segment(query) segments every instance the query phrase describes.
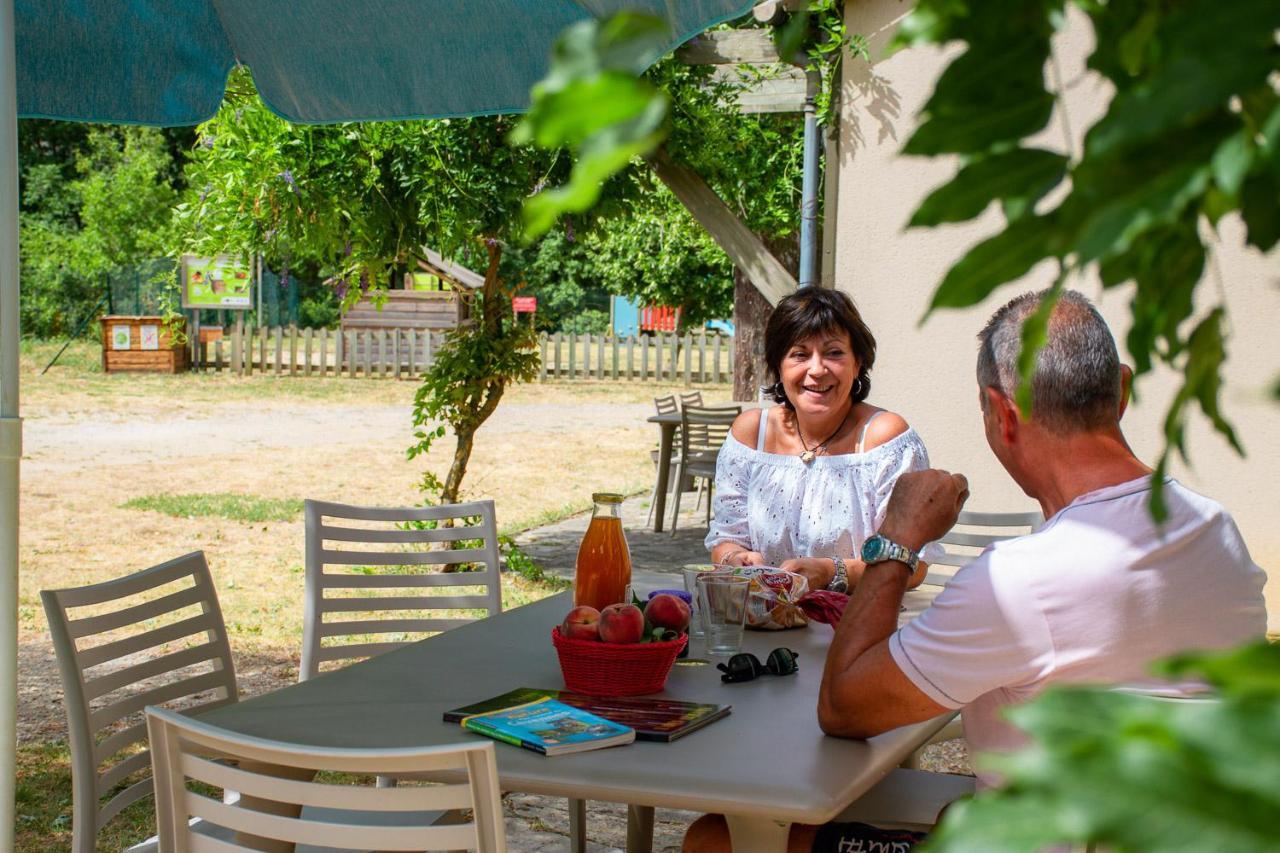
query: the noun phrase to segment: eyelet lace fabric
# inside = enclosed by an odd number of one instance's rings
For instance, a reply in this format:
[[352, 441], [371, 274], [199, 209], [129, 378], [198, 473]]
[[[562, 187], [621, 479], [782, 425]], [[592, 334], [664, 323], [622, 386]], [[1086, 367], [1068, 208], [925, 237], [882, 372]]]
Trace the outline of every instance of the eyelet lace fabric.
[[[883, 519], [894, 483], [902, 473], [930, 468], [927, 450], [913, 428], [863, 453], [821, 456], [806, 465], [798, 456], [764, 452], [745, 445], [729, 435], [718, 454], [712, 522], [705, 543], [708, 550], [723, 542], [732, 542], [762, 554], [768, 565], [803, 556], [838, 557], [858, 556], [862, 543], [876, 531]], [[941, 545], [929, 543], [920, 557], [926, 562], [942, 554]]]

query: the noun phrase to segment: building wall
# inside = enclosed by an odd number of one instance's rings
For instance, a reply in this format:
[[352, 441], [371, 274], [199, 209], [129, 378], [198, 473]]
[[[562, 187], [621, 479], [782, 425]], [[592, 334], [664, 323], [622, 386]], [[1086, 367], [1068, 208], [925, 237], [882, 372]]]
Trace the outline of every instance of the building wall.
[[[1035, 508], [998, 465], [983, 441], [974, 374], [976, 335], [992, 311], [1015, 294], [1052, 283], [1052, 271], [1046, 263], [973, 309], [941, 311], [920, 324], [931, 293], [951, 265], [972, 245], [1001, 226], [1000, 214], [994, 208], [974, 222], [940, 228], [903, 230], [911, 214], [926, 195], [954, 173], [956, 161], [899, 156], [898, 151], [912, 133], [917, 115], [954, 49], [907, 49], [883, 60], [884, 47], [909, 6], [896, 0], [860, 0], [847, 4], [848, 26], [871, 39], [872, 64], [858, 59], [845, 63], [839, 175], [840, 201], [836, 227], [835, 285], [853, 296], [878, 338], [871, 402], [902, 413], [922, 434], [935, 466], [966, 473], [972, 483], [971, 509], [997, 511]], [[1280, 415], [1280, 405], [1268, 399], [1268, 387], [1280, 374], [1280, 337], [1274, 323], [1280, 315], [1280, 251], [1265, 257], [1244, 245], [1242, 223], [1229, 219], [1221, 224], [1216, 264], [1199, 290], [1203, 306], [1225, 301], [1230, 311], [1231, 334], [1222, 405], [1249, 455], [1242, 460], [1194, 413], [1189, 434], [1192, 467], [1175, 463], [1173, 473], [1181, 482], [1222, 502], [1234, 514], [1253, 555], [1270, 576], [1267, 591], [1272, 631], [1280, 630]], [[1081, 131], [1105, 111], [1110, 87], [1083, 67], [1094, 37], [1086, 19], [1077, 12], [1053, 45], [1066, 102], [1037, 142], [1058, 150], [1079, 150]], [[1125, 431], [1137, 454], [1151, 462], [1162, 444], [1162, 420], [1177, 385], [1171, 371], [1158, 371], [1140, 380], [1137, 399], [1124, 417]], [[1123, 288], [1103, 293], [1096, 279], [1071, 284], [1098, 302], [1124, 353], [1130, 294]]]

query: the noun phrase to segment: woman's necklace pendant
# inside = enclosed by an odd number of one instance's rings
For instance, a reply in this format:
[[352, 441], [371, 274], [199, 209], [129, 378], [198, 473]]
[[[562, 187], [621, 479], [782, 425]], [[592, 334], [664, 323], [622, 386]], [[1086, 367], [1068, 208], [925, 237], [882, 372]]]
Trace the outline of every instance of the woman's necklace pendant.
[[800, 460], [807, 465], [811, 463], [816, 458], [816, 454], [815, 450], [806, 450], [800, 454]]

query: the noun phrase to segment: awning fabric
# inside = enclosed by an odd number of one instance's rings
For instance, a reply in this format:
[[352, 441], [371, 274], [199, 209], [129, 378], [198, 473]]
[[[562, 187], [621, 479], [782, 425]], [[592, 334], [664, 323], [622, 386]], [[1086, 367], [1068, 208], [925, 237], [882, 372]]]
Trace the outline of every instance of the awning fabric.
[[655, 14], [670, 23], [672, 48], [713, 24], [745, 14], [755, 3], [733, 0], [15, 0], [18, 116], [166, 126], [195, 124], [212, 117], [220, 104], [229, 71], [238, 63], [250, 67], [262, 99], [283, 118], [304, 123], [446, 117], [524, 111], [531, 86], [545, 74], [552, 42], [566, 26], [590, 16], [602, 17], [623, 8]]

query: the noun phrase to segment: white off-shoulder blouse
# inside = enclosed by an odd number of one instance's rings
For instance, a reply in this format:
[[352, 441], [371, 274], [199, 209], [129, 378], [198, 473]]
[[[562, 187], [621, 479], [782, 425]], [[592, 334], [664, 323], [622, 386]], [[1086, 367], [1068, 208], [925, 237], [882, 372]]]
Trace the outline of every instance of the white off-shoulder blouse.
[[[865, 452], [818, 457], [807, 465], [796, 455], [771, 453], [746, 446], [729, 434], [717, 457], [712, 523], [704, 543], [709, 551], [722, 542], [732, 542], [762, 554], [767, 565], [777, 566], [784, 560], [806, 556], [856, 558], [865, 539], [874, 534], [882, 521], [893, 486], [902, 473], [929, 468], [928, 452], [916, 431], [912, 428]], [[941, 554], [941, 546], [930, 543], [921, 555], [925, 562]]]

